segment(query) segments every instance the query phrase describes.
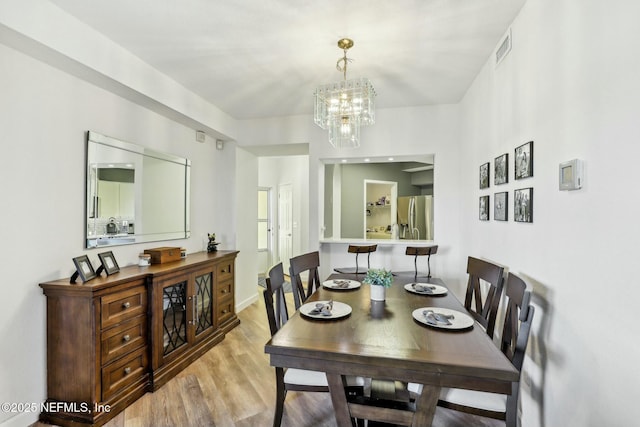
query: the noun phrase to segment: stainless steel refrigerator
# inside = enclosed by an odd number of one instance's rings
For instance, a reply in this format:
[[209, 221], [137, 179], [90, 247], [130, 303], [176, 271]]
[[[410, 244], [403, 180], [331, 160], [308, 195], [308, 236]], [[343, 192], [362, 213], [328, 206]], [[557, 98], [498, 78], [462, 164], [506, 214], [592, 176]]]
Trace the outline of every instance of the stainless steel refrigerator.
[[398, 239], [417, 240], [433, 240], [433, 196], [406, 196], [397, 198]]

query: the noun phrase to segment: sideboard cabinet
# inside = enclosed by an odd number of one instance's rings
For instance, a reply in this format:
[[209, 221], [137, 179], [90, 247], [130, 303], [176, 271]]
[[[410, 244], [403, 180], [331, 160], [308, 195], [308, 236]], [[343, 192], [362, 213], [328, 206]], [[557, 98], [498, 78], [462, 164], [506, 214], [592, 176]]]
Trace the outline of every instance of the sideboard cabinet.
[[225, 334], [239, 324], [234, 308], [236, 251], [219, 251], [211, 253], [197, 253], [179, 261], [145, 267], [129, 266], [108, 277], [99, 277], [84, 284], [70, 284], [68, 278], [40, 284], [47, 299], [47, 410], [40, 415], [42, 421], [64, 426], [91, 425], [99, 427], [148, 391], [154, 391], [224, 338]]

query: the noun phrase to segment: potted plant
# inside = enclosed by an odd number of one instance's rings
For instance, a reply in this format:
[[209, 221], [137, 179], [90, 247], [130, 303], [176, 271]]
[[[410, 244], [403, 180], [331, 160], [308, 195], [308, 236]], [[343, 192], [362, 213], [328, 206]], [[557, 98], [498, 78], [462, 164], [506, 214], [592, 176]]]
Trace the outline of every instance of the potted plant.
[[391, 286], [393, 279], [392, 272], [384, 269], [369, 269], [363, 281], [365, 283], [370, 285], [370, 289], [371, 299], [375, 301], [385, 301], [385, 289]]

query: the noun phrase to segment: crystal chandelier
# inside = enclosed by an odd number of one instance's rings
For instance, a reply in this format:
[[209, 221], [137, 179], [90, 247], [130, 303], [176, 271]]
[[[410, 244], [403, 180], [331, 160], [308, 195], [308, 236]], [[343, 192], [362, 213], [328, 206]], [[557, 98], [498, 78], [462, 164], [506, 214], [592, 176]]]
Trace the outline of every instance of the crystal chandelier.
[[355, 44], [351, 39], [345, 38], [338, 41], [338, 47], [343, 49], [344, 56], [337, 61], [336, 67], [338, 71], [343, 72], [344, 80], [340, 82], [319, 86], [315, 92], [314, 122], [323, 129], [329, 129], [329, 141], [335, 148], [354, 148], [360, 146], [360, 127], [375, 123], [375, 91], [370, 81], [366, 78], [347, 80], [347, 64], [352, 60], [347, 57], [347, 50]]

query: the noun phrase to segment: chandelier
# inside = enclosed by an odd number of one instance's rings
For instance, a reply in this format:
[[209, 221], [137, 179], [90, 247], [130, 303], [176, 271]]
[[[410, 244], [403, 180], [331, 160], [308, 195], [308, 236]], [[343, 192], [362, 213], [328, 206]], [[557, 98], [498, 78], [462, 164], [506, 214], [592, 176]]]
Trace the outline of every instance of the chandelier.
[[375, 91], [369, 79], [363, 78], [347, 80], [347, 64], [352, 61], [347, 56], [347, 51], [355, 44], [351, 39], [343, 38], [338, 41], [338, 47], [342, 49], [345, 55], [336, 62], [337, 71], [343, 72], [344, 80], [340, 82], [323, 85], [318, 87], [315, 92], [314, 122], [323, 129], [329, 129], [329, 141], [335, 148], [354, 148], [360, 146], [360, 127], [375, 123]]

